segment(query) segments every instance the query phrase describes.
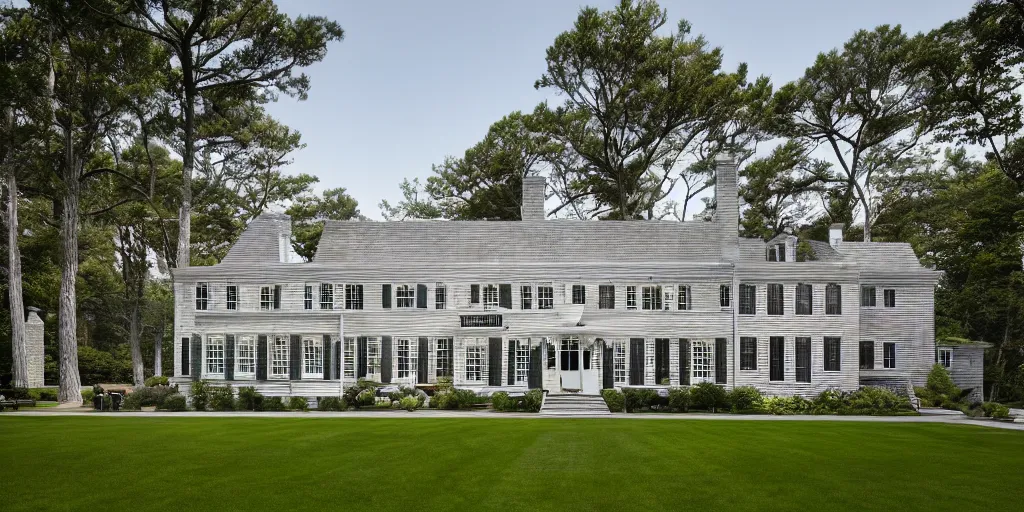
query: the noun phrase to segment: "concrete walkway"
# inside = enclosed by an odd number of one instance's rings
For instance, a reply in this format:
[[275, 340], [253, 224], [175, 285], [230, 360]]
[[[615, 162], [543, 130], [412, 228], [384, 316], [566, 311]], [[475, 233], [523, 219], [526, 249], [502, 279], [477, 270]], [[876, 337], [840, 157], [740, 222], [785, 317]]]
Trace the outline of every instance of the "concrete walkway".
[[501, 413], [489, 411], [441, 411], [426, 409], [413, 412], [400, 411], [294, 412], [132, 412], [102, 413], [85, 408], [69, 409], [49, 409], [9, 411], [0, 414], [0, 419], [10, 416], [33, 417], [73, 416], [103, 418], [121, 418], [125, 417], [142, 418], [192, 417], [276, 418], [336, 419], [341, 418], [409, 418], [452, 418], [531, 419], [543, 420], [558, 419], [608, 420], [612, 421], [626, 419], [635, 420], [720, 421], [791, 421], [901, 423], [940, 423], [960, 425], [968, 425], [1024, 431], [1024, 424], [985, 419], [976, 419], [965, 416], [941, 415], [907, 416], [860, 416], [798, 415], [784, 416], [693, 413], [681, 414], [669, 414], [649, 413], [630, 414], [618, 413], [599, 415], [578, 415], [566, 416], [525, 413]]

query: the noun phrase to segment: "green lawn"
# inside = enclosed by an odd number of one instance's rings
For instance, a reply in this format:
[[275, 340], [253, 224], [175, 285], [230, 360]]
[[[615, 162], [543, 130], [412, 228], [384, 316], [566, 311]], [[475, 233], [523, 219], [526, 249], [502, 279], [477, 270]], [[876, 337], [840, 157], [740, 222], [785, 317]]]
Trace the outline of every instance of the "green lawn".
[[1024, 499], [1024, 432], [952, 425], [827, 422], [775, 422], [640, 420], [450, 419], [4, 417], [0, 417], [0, 509], [11, 510], [318, 510], [685, 510], [765, 509], [770, 510], [1019, 510]]

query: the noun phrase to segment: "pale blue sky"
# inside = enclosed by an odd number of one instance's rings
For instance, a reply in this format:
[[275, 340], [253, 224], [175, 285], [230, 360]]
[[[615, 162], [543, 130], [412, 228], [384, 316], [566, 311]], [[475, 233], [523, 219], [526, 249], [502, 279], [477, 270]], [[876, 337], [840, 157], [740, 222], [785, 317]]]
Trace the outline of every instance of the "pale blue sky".
[[[548, 97], [532, 85], [544, 71], [544, 52], [558, 34], [571, 28], [581, 6], [590, 4], [607, 10], [618, 2], [612, 0], [572, 1], [549, 0], [481, 1], [277, 0], [283, 11], [292, 15], [317, 14], [337, 20], [345, 30], [345, 40], [331, 47], [325, 60], [307, 70], [313, 82], [308, 101], [301, 102], [285, 97], [268, 109], [278, 119], [300, 132], [307, 147], [295, 154], [289, 173], [305, 172], [320, 177], [320, 188], [345, 187], [359, 202], [362, 214], [381, 219], [378, 203], [383, 197], [393, 202], [400, 198], [398, 187], [403, 178], [428, 177], [432, 165], [448, 155], [459, 155], [484, 136], [489, 125], [514, 109], [528, 111]], [[777, 86], [799, 77], [818, 53], [842, 45], [855, 30], [883, 24], [900, 24], [909, 32], [926, 31], [967, 13], [973, 3], [968, 0], [865, 0], [841, 3], [830, 0], [721, 0], [713, 2], [662, 0], [672, 28], [681, 17], [691, 21], [694, 33], [704, 34], [711, 45], [722, 47], [728, 70], [740, 62], [748, 63], [751, 76], [768, 74]]]

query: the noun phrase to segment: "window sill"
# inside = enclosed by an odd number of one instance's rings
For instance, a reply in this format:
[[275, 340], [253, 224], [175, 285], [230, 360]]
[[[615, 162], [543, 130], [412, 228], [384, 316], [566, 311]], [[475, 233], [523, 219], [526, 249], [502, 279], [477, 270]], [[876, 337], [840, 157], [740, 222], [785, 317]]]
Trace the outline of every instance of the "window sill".
[[245, 373], [235, 372], [233, 380], [256, 380], [255, 373]]
[[321, 373], [314, 373], [310, 374], [304, 373], [301, 375], [301, 379], [318, 379], [323, 380], [323, 374]]
[[218, 379], [223, 380], [224, 378], [224, 374], [222, 373], [203, 373], [201, 378], [204, 379]]

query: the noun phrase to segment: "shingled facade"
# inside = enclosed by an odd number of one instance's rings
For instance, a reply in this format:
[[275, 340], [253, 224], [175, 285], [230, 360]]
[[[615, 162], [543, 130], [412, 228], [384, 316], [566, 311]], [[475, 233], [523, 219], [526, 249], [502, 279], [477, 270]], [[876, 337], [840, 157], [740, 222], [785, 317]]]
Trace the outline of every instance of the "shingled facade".
[[609, 387], [690, 385], [707, 380], [727, 386], [752, 385], [770, 395], [812, 395], [830, 387], [849, 391], [866, 382], [922, 386], [935, 358], [933, 292], [939, 273], [923, 267], [907, 244], [846, 242], [837, 228], [827, 242], [811, 241], [797, 262], [797, 238], [785, 235], [769, 241], [738, 237], [737, 166], [725, 159], [717, 164], [717, 211], [712, 222], [545, 220], [543, 177], [524, 179], [522, 221], [482, 221], [328, 222], [313, 262], [289, 262], [290, 220], [284, 215], [267, 213], [254, 220], [219, 265], [178, 269], [175, 273], [175, 381], [201, 379], [255, 387], [265, 395], [333, 396], [360, 378], [421, 386], [451, 375], [456, 386], [484, 390], [542, 388], [551, 393], [576, 392], [592, 394]]

